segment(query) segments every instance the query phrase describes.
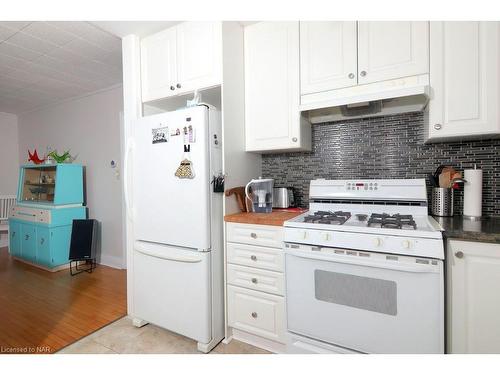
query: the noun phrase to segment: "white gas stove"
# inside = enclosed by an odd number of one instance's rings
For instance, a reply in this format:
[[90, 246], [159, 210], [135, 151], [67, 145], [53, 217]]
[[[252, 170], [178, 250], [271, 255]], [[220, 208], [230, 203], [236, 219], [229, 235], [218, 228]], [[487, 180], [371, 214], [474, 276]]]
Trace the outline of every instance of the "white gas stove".
[[331, 345], [331, 351], [349, 351], [381, 353], [442, 353], [444, 349], [444, 284], [443, 271], [444, 245], [440, 226], [428, 213], [425, 179], [400, 180], [313, 180], [310, 184], [310, 204], [309, 211], [284, 223], [284, 237], [286, 258], [288, 327], [292, 335], [291, 350], [307, 347]]

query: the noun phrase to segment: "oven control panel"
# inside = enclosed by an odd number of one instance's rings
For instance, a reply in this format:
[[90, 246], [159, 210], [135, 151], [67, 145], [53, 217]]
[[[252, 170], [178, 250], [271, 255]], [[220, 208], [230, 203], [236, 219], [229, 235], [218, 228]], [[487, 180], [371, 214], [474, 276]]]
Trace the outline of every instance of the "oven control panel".
[[365, 191], [371, 191], [378, 190], [379, 186], [378, 182], [374, 182], [372, 181], [368, 182], [354, 181], [350, 181], [346, 182], [345, 187], [347, 191], [360, 191], [358, 190]]

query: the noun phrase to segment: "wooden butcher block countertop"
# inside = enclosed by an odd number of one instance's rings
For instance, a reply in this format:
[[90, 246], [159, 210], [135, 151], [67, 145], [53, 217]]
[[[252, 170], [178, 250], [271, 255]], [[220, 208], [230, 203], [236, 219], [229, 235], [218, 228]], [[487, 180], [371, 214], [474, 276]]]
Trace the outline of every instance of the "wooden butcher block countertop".
[[227, 215], [223, 218], [226, 222], [230, 222], [263, 225], [282, 226], [285, 221], [293, 218], [301, 214], [307, 210], [299, 210], [301, 211], [293, 210], [274, 210], [270, 213], [246, 213], [246, 212]]

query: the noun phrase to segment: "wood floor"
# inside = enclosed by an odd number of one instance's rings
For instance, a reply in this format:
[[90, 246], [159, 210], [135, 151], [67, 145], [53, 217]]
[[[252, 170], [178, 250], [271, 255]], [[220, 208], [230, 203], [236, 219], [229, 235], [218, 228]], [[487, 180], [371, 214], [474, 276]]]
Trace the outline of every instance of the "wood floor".
[[126, 271], [98, 265], [92, 274], [84, 273], [71, 277], [68, 270], [51, 273], [12, 259], [8, 253], [7, 248], [0, 248], [0, 353], [52, 353], [110, 323], [126, 315]]

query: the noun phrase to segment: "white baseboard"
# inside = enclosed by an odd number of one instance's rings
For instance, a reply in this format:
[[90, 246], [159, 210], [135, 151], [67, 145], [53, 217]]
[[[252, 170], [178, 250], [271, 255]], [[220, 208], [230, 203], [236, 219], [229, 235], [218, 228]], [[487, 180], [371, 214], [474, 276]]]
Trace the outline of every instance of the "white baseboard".
[[101, 254], [97, 261], [99, 264], [108, 266], [113, 268], [122, 269], [123, 269], [123, 259], [120, 257], [112, 256], [104, 254]]

